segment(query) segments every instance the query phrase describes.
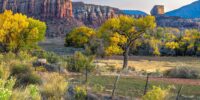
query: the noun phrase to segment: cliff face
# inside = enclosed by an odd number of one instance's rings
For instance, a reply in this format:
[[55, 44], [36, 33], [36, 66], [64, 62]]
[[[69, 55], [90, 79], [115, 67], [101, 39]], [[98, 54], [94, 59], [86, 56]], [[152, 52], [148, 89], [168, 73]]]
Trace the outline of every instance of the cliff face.
[[107, 6], [102, 6], [89, 4], [85, 4], [82, 2], [74, 2], [72, 3], [73, 7], [73, 11], [74, 17], [75, 18], [80, 21], [81, 21], [85, 24], [93, 27], [98, 27], [100, 25], [106, 20], [110, 18], [112, 18], [118, 16], [119, 13], [120, 15], [120, 10], [116, 8], [114, 8]]
[[1, 13], [5, 10], [11, 10], [16, 13], [17, 12], [22, 13], [30, 17], [32, 17], [45, 21], [47, 25], [47, 32], [46, 36], [49, 37], [64, 37], [69, 31], [75, 27], [83, 25], [82, 22], [80, 22], [73, 18], [72, 8], [72, 4], [71, 0], [0, 0], [0, 13]]
[[3, 12], [5, 10], [12, 10], [14, 12], [19, 12], [27, 15], [30, 16], [38, 18], [46, 19], [47, 18], [63, 18], [72, 17], [72, 4], [70, 0], [0, 0], [0, 12]]

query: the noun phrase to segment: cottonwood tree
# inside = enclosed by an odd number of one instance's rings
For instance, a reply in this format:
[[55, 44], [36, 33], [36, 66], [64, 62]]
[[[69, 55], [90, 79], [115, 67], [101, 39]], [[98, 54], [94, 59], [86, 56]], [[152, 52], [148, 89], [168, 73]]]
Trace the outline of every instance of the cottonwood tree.
[[73, 29], [70, 33], [66, 35], [65, 44], [65, 46], [81, 47], [84, 47], [84, 45], [89, 43], [90, 40], [94, 37], [95, 37], [96, 33], [94, 29], [84, 26], [83, 26], [81, 27], [80, 27]]
[[11, 11], [5, 11], [4, 13], [0, 14], [0, 51], [7, 52], [14, 52], [16, 53], [20, 51], [21, 50], [33, 48], [37, 46], [37, 43], [45, 38], [46, 29], [46, 25], [45, 23], [38, 20], [32, 19], [34, 18], [29, 18], [25, 15], [23, 15], [19, 13], [13, 14], [13, 12]]
[[140, 38], [142, 34], [144, 34], [148, 29], [152, 29], [156, 27], [155, 18], [152, 16], [148, 16], [137, 19], [129, 16], [118, 16], [120, 17], [110, 19], [105, 22], [100, 28], [99, 31], [101, 34], [101, 38], [104, 40], [105, 44], [105, 51], [107, 55], [118, 54], [122, 54], [122, 52], [124, 57], [123, 64], [123, 69], [126, 68], [127, 68], [128, 62], [128, 57], [129, 49], [136, 39]]

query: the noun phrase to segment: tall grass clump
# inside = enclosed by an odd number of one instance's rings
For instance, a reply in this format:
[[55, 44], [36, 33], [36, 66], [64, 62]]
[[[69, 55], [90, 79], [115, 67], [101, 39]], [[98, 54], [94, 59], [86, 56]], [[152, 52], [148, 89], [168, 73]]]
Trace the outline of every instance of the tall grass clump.
[[65, 78], [65, 77], [62, 76], [57, 73], [47, 73], [43, 75], [44, 78], [44, 82], [41, 87], [41, 92], [43, 96], [44, 97], [46, 98], [44, 99], [53, 100], [61, 100], [64, 96], [67, 90], [68, 84], [68, 83]]
[[14, 90], [10, 99], [11, 100], [41, 100], [42, 99], [41, 96], [40, 91], [38, 87], [39, 86], [34, 85], [30, 85], [28, 86], [24, 89], [22, 88], [16, 89]]

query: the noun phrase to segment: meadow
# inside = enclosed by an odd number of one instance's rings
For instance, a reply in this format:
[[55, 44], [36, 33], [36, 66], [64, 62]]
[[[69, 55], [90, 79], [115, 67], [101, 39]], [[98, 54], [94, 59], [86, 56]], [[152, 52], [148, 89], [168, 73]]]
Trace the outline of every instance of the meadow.
[[[200, 60], [198, 57], [180, 56], [175, 57], [171, 56], [159, 56], [161, 57], [155, 56], [130, 56], [129, 59], [129, 66], [134, 69], [134, 71], [127, 75], [122, 75], [117, 85], [116, 94], [116, 96], [123, 97], [135, 98], [139, 98], [143, 95], [145, 83], [146, 83], [146, 75], [142, 75], [138, 76], [138, 75], [134, 73], [146, 72], [144, 73], [152, 72], [157, 73], [155, 72], [161, 73], [167, 70], [177, 67], [181, 67], [186, 66], [191, 68], [192, 69], [200, 70]], [[114, 66], [114, 69], [122, 70], [123, 57], [121, 56], [109, 56], [111, 57], [107, 57], [103, 58], [97, 57], [94, 62], [99, 67], [101, 71], [101, 75], [94, 73], [90, 73], [89, 76], [89, 83], [90, 87], [91, 87], [89, 91], [100, 95], [111, 95], [115, 80], [116, 80], [116, 76], [118, 75], [116, 70], [109, 69], [108, 67]], [[150, 78], [149, 89], [150, 89], [154, 86], [159, 86], [163, 88], [170, 86], [174, 87], [173, 88], [173, 99], [175, 98], [178, 91], [181, 86], [183, 86], [183, 88], [181, 92], [182, 96], [186, 96], [183, 98], [187, 98], [187, 100], [191, 100], [199, 98], [200, 94], [200, 80], [198, 79], [190, 79], [168, 78], [160, 78], [156, 76], [157, 77], [152, 77]], [[47, 43], [47, 41], [41, 43], [42, 47], [48, 51], [52, 51], [63, 56], [63, 54], [62, 50], [65, 51], [64, 56], [64, 57], [69, 56], [70, 56], [72, 52], [78, 51], [82, 51], [80, 49], [65, 47], [62, 46], [65, 44], [57, 39], [57, 43], [59, 43], [60, 44], [55, 44], [53, 43], [54, 39], [49, 39]], [[73, 79], [79, 82], [81, 82], [85, 79], [84, 75], [79, 76], [74, 76], [71, 74]], [[99, 85], [102, 89], [95, 90], [95, 85]]]

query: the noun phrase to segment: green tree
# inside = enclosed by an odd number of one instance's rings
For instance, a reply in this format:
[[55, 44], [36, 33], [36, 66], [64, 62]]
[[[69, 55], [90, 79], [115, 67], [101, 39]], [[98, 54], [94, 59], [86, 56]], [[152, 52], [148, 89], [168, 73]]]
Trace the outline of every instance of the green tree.
[[0, 38], [1, 36], [0, 43], [0, 47], [1, 51], [6, 52], [13, 51], [11, 52], [16, 52], [16, 53], [23, 49], [28, 49], [36, 47], [38, 42], [44, 39], [46, 31], [46, 25], [45, 23], [38, 20], [32, 19], [34, 18], [29, 18], [25, 15], [23, 15], [19, 13], [13, 14], [13, 12], [11, 11], [5, 11], [4, 13], [0, 14]]
[[65, 44], [65, 46], [81, 47], [83, 47], [86, 45], [84, 44], [88, 44], [90, 40], [94, 37], [95, 37], [96, 33], [94, 29], [86, 27], [87, 26], [83, 26], [81, 27], [80, 27], [73, 29], [70, 33], [66, 35]]
[[101, 34], [102, 39], [105, 41], [105, 51], [107, 55], [116, 54], [122, 54], [123, 52], [124, 59], [123, 68], [127, 68], [128, 62], [128, 55], [130, 47], [134, 42], [137, 39], [141, 37], [141, 35], [145, 33], [147, 29], [152, 29], [156, 27], [155, 18], [151, 16], [147, 16], [142, 18], [137, 19], [132, 17], [126, 16], [118, 16], [120, 17], [110, 19], [105, 22], [100, 28], [99, 30]]

